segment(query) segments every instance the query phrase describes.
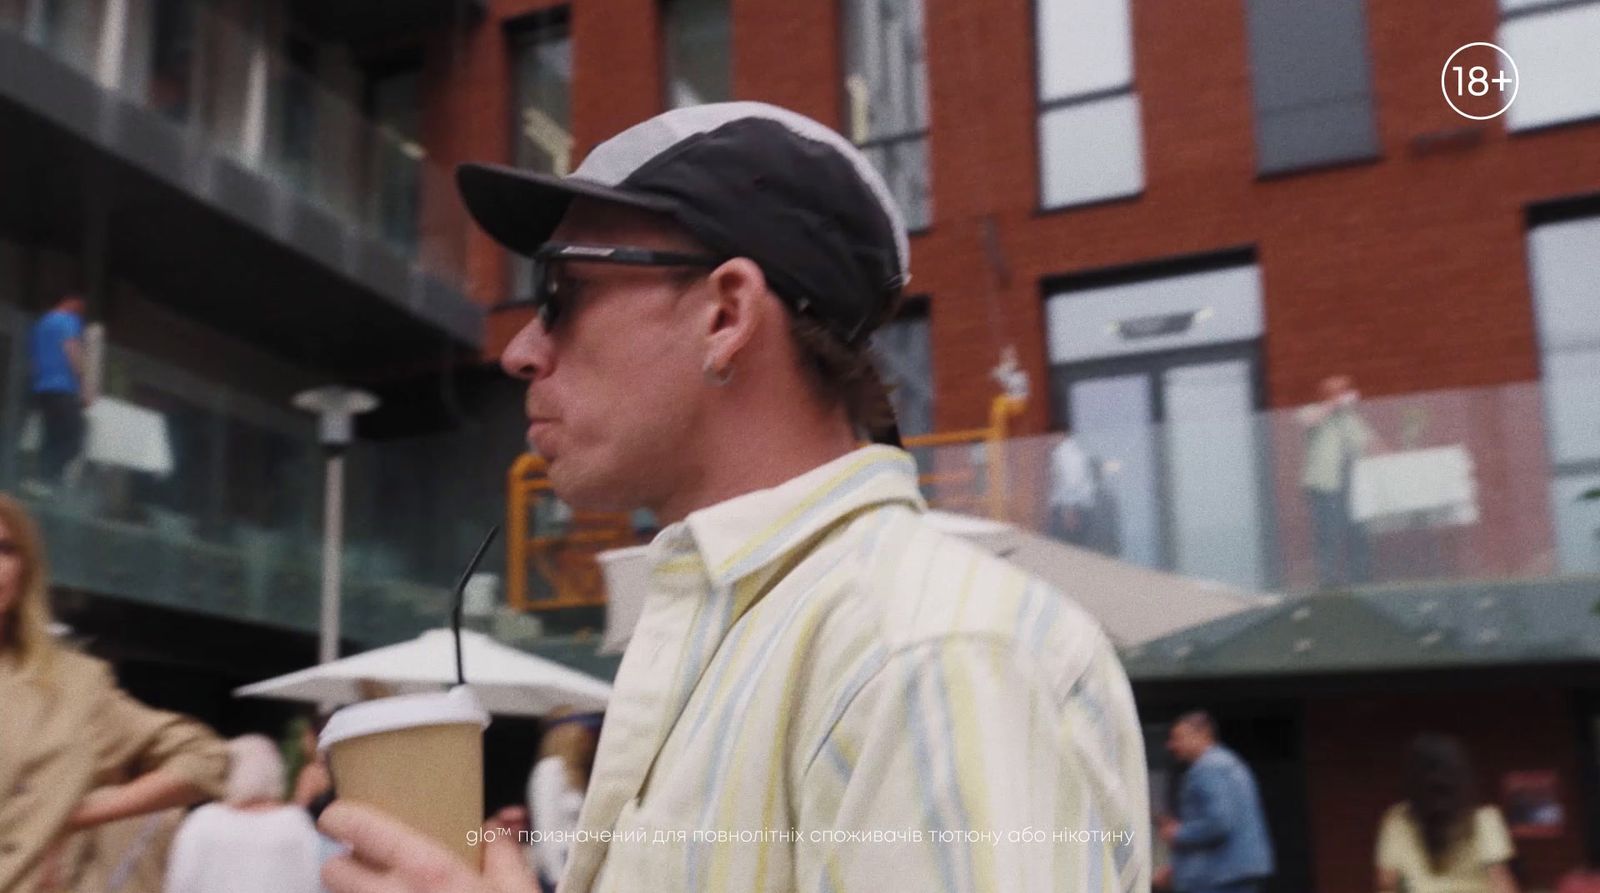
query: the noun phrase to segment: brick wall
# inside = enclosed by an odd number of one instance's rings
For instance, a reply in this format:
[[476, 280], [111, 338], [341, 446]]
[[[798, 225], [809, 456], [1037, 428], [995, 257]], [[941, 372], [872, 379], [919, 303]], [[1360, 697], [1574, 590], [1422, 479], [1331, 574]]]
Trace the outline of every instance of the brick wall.
[[[1036, 385], [1046, 381], [1041, 282], [1050, 276], [1254, 244], [1263, 270], [1267, 326], [1264, 353], [1268, 402], [1275, 407], [1305, 402], [1326, 373], [1351, 372], [1370, 395], [1536, 379], [1538, 360], [1524, 253], [1524, 210], [1529, 203], [1600, 190], [1600, 124], [1510, 136], [1499, 121], [1475, 123], [1454, 116], [1439, 93], [1439, 67], [1456, 46], [1496, 34], [1496, 0], [1406, 0], [1366, 4], [1382, 153], [1378, 162], [1261, 180], [1255, 174], [1244, 0], [1133, 3], [1136, 81], [1142, 107], [1147, 189], [1137, 198], [1074, 211], [1038, 212], [1032, 0], [927, 4], [934, 225], [914, 239], [914, 290], [931, 298], [938, 427], [946, 429], [982, 425], [994, 387], [986, 375], [1005, 343], [1016, 343]], [[835, 3], [732, 0], [735, 94], [780, 102], [836, 125], [840, 112], [838, 21]], [[575, 133], [583, 148], [661, 109], [658, 0], [573, 0], [573, 28], [577, 49]], [[503, 160], [509, 155], [505, 21], [550, 2], [493, 0], [489, 17], [470, 34], [446, 95], [452, 114], [437, 116], [449, 155]], [[479, 298], [491, 305], [504, 298], [504, 264], [488, 241], [477, 236], [469, 246]], [[527, 315], [509, 310], [491, 323], [491, 354]], [[1049, 410], [1041, 398], [1031, 408], [1023, 430], [1044, 430]], [[1444, 135], [1452, 148], [1427, 148]]]

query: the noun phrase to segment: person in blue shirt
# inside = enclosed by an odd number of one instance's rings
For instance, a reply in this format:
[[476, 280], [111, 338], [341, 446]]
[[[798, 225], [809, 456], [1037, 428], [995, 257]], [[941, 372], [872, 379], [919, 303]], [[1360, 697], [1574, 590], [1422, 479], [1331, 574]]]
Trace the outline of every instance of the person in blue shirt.
[[41, 418], [43, 433], [40, 455], [40, 474], [48, 482], [58, 481], [69, 463], [81, 452], [86, 427], [84, 416], [85, 397], [84, 386], [85, 352], [83, 340], [85, 303], [80, 296], [66, 295], [34, 324], [30, 334], [30, 392], [33, 405]]
[[1160, 834], [1172, 850], [1170, 887], [1178, 893], [1255, 893], [1273, 870], [1273, 855], [1256, 782], [1248, 766], [1232, 751], [1217, 742], [1214, 720], [1204, 712], [1196, 711], [1180, 717], [1172, 728], [1167, 745], [1174, 757], [1189, 765], [1178, 795], [1177, 816], [1162, 819]]

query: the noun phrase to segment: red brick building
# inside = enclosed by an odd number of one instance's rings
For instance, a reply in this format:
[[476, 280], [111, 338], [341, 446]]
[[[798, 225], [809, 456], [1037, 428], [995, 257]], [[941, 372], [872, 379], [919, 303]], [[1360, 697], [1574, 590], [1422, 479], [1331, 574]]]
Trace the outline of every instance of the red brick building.
[[[1455, 585], [1596, 571], [1551, 543], [1589, 521], [1551, 503], [1600, 472], [1600, 446], [1559, 447], [1561, 425], [1600, 420], [1600, 409], [1574, 395], [1600, 392], [1596, 365], [1556, 369], [1564, 320], [1600, 310], [1600, 286], [1536, 296], [1539, 228], [1563, 226], [1564, 258], [1600, 250], [1600, 113], [1595, 64], [1561, 57], [1561, 40], [1600, 32], [1600, 4], [1474, 1], [1281, 5], [1268, 0], [1197, 0], [1182, 3], [1021, 0], [880, 4], [872, 14], [849, 2], [598, 0], [495, 0], [464, 34], [435, 36], [426, 56], [451, 60], [429, 79], [425, 142], [440, 160], [520, 161], [518, 61], [529, 28], [557, 27], [570, 52], [569, 159], [673, 101], [674, 16], [723, 16], [693, 49], [728, 61], [709, 98], [759, 99], [789, 106], [874, 146], [915, 146], [889, 176], [915, 224], [913, 275], [935, 429], [982, 426], [996, 388], [989, 371], [1011, 345], [1034, 385], [1021, 435], [1133, 423], [1176, 432], [1188, 393], [1207, 394], [1189, 412], [1267, 412], [1312, 402], [1325, 375], [1351, 374], [1374, 403], [1379, 430], [1399, 433], [1417, 413], [1429, 414], [1424, 444], [1459, 443], [1473, 457], [1482, 521], [1449, 534], [1393, 535], [1376, 544], [1384, 579], [1411, 580], [1418, 547], [1442, 552]], [[1280, 837], [1280, 889], [1367, 890], [1377, 817], [1398, 795], [1404, 743], [1413, 732], [1444, 727], [1469, 739], [1490, 792], [1508, 772], [1545, 768], [1556, 775], [1566, 819], [1558, 829], [1519, 838], [1520, 871], [1536, 890], [1582, 862], [1595, 825], [1591, 685], [1579, 650], [1556, 651], [1539, 662], [1516, 656], [1456, 673], [1422, 669], [1403, 654], [1385, 666], [1283, 665], [1255, 674], [1222, 662], [1213, 672], [1135, 671], [1146, 716], [1157, 720], [1184, 705], [1209, 704], [1260, 770]], [[1281, 412], [1237, 462], [1262, 508], [1248, 529], [1268, 544], [1243, 582], [1286, 590], [1314, 588], [1311, 522], [1300, 501], [1299, 426]], [[1524, 80], [1512, 112], [1470, 121], [1447, 105], [1440, 70], [1459, 46], [1497, 40], [1515, 57]], [[464, 247], [476, 297], [491, 307], [484, 352], [492, 356], [527, 318], [504, 253], [475, 233]], [[1156, 447], [1153, 545], [1141, 560], [1188, 572], [1184, 550], [1204, 549], [1173, 490], [1185, 447]], [[1186, 373], [1240, 374], [1209, 391], [1183, 392]], [[881, 76], [902, 106], [879, 132]], [[1544, 271], [1550, 289], [1572, 279], [1570, 260]], [[1456, 391], [1448, 407], [1410, 394]], [[1105, 326], [1113, 344], [1081, 334]], [[1024, 472], [1022, 490], [1048, 486]], [[1181, 305], [1193, 293], [1215, 304]]]
[[[1158, 768], [1164, 724], [1179, 710], [1205, 705], [1259, 774], [1280, 852], [1275, 891], [1370, 890], [1377, 817], [1398, 797], [1406, 738], [1428, 728], [1466, 737], [1491, 800], [1511, 777], [1547, 777], [1562, 818], [1519, 832], [1520, 872], [1534, 890], [1600, 851], [1599, 675], [1600, 501], [1580, 502], [1600, 470], [1600, 0], [984, 0], [214, 0], [0, 0], [0, 121], [21, 138], [1, 141], [0, 419], [21, 428], [26, 316], [81, 288], [114, 349], [108, 393], [159, 417], [177, 456], [160, 481], [113, 469], [80, 511], [40, 501], [60, 583], [79, 592], [308, 632], [316, 621], [305, 556], [319, 507], [310, 423], [285, 407], [294, 390], [338, 378], [384, 392], [383, 430], [410, 433], [466, 417], [463, 435], [374, 451], [351, 512], [364, 567], [351, 635], [387, 642], [437, 623], [440, 598], [422, 582], [447, 578], [478, 537], [516, 447], [518, 397], [487, 366], [528, 315], [520, 265], [466, 223], [447, 173], [469, 159], [567, 169], [597, 142], [674, 104], [732, 98], [776, 102], [841, 129], [879, 161], [913, 223], [913, 303], [886, 341], [912, 431], [967, 429], [987, 421], [997, 360], [1013, 347], [1033, 394], [1012, 448], [1015, 522], [1046, 524], [1050, 456], [1068, 427], [1096, 454], [1117, 501], [1115, 554], [1134, 563], [1288, 596], [1249, 625], [1213, 626], [1125, 649]], [[1371, 534], [1371, 571], [1329, 592], [1319, 525], [1306, 498], [1306, 427], [1294, 413], [1331, 373], [1355, 377], [1370, 424], [1397, 454], [1439, 453], [1472, 486], [1462, 514]], [[1516, 103], [1501, 117], [1469, 120], [1449, 105], [1451, 54], [1472, 42], [1497, 42], [1514, 59]], [[28, 459], [12, 437], [0, 445], [0, 485], [22, 480]], [[1498, 75], [1507, 62], [1480, 49], [1461, 63]]]

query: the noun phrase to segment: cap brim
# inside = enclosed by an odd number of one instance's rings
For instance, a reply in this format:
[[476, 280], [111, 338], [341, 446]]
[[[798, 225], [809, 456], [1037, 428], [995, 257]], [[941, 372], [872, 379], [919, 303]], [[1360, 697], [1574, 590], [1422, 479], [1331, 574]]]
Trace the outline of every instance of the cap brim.
[[469, 163], [457, 166], [456, 179], [463, 202], [478, 225], [501, 245], [516, 253], [529, 254], [548, 241], [574, 198], [582, 197], [660, 213], [672, 213], [673, 206], [670, 200], [571, 176], [562, 177], [491, 164]]

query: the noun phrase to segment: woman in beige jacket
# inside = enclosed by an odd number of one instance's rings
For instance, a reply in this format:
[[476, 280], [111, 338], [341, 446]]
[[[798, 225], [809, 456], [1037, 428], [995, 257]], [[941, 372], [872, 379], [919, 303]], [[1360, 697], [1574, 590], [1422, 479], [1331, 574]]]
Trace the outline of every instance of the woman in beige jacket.
[[0, 493], [0, 892], [33, 893], [70, 889], [92, 856], [91, 835], [79, 834], [111, 821], [209, 799], [221, 793], [228, 765], [225, 745], [205, 727], [191, 720], [144, 706], [119, 690], [107, 665], [58, 645], [48, 631], [47, 570], [42, 544], [31, 518], [18, 502]]

